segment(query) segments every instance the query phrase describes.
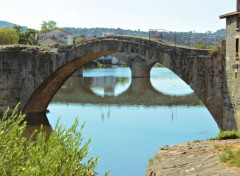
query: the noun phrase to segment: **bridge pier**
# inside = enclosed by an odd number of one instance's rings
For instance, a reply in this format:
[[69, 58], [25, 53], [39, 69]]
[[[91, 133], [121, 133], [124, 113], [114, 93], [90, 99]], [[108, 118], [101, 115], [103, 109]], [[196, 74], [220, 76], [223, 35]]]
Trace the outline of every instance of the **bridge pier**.
[[143, 61], [138, 61], [131, 63], [131, 64], [130, 68], [132, 72], [132, 77], [135, 78], [150, 77], [150, 69], [152, 69], [148, 67], [151, 67]]

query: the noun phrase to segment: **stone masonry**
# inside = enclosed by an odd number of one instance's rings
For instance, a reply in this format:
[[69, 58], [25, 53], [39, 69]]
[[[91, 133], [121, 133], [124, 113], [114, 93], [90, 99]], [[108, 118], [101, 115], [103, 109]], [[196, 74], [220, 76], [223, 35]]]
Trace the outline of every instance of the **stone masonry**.
[[29, 114], [35, 114], [44, 113], [49, 103], [62, 84], [74, 73], [90, 61], [98, 58], [102, 56], [117, 53], [128, 55], [126, 62], [131, 69], [133, 77], [146, 77], [150, 75], [150, 70], [155, 63], [160, 63], [174, 72], [192, 88], [197, 96], [201, 99], [216, 121], [220, 128], [227, 129], [236, 128], [234, 117], [222, 116], [227, 113], [223, 113], [223, 85], [225, 85], [223, 77], [225, 49], [224, 45], [220, 48], [217, 56], [213, 57], [209, 56], [209, 50], [191, 49], [183, 47], [168, 45], [160, 41], [154, 41], [141, 38], [122, 36], [109, 36], [111, 37], [96, 38], [75, 46], [71, 46], [59, 48], [45, 48], [15, 45], [17, 46], [1, 46], [0, 49], [0, 109], [2, 113], [9, 105], [12, 109], [17, 102], [21, 102], [23, 112]]

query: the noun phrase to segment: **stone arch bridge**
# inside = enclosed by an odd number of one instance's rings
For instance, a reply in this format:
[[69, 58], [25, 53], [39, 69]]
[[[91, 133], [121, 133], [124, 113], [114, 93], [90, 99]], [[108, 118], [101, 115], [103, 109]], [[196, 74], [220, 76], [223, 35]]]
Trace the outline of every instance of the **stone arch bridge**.
[[94, 38], [78, 45], [58, 48], [45, 48], [33, 46], [13, 45], [15, 46], [1, 46], [0, 49], [0, 111], [3, 112], [9, 105], [12, 109], [18, 102], [22, 102], [21, 107], [24, 113], [31, 114], [37, 114], [46, 112], [46, 108], [57, 91], [70, 76], [90, 61], [98, 58], [102, 56], [116, 53], [117, 56], [124, 58], [126, 63], [131, 69], [133, 77], [142, 77], [149, 76], [151, 68], [155, 63], [159, 62], [174, 72], [193, 89], [195, 93], [203, 102], [217, 122], [220, 128], [225, 129], [236, 128], [236, 122], [234, 113], [230, 116], [225, 117], [223, 112], [224, 106], [223, 107], [224, 64], [224, 49], [219, 48], [219, 53], [214, 57], [209, 56], [209, 50], [192, 49], [168, 44], [161, 41], [154, 41], [146, 39], [127, 36], [112, 36], [101, 38]]

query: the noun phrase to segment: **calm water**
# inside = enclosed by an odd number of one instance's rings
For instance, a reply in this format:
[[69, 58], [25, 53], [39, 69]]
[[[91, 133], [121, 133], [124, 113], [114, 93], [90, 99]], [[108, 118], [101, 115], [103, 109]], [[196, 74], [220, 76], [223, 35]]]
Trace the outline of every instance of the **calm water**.
[[112, 169], [111, 175], [116, 176], [139, 176], [144, 175], [150, 158], [164, 145], [171, 145], [198, 139], [205, 139], [216, 136], [218, 128], [216, 123], [208, 111], [204, 106], [199, 105], [199, 101], [193, 93], [190, 87], [169, 70], [164, 68], [152, 68], [150, 79], [131, 79], [131, 72], [129, 68], [108, 68], [104, 69], [96, 69], [84, 71], [84, 78], [78, 77], [71, 77], [59, 91], [54, 98], [48, 108], [50, 112], [47, 116], [51, 125], [54, 126], [61, 115], [61, 123], [68, 126], [72, 125], [76, 117], [87, 123], [83, 131], [84, 139], [93, 138], [90, 148], [90, 156], [100, 156], [100, 160], [96, 170], [101, 175], [108, 170]]

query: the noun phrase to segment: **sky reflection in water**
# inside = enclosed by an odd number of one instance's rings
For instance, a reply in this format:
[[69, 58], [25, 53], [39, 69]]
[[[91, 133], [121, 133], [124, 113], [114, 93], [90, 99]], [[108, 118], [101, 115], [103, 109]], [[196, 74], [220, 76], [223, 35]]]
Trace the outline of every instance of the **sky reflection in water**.
[[[100, 160], [96, 171], [102, 174], [109, 169], [113, 169], [111, 175], [116, 176], [139, 176], [144, 175], [148, 164], [148, 160], [164, 145], [170, 145], [200, 139], [206, 139], [215, 136], [218, 131], [217, 125], [207, 109], [203, 106], [189, 106], [183, 105], [173, 106], [159, 106], [154, 104], [150, 106], [141, 105], [107, 104], [92, 104], [77, 102], [72, 103], [69, 98], [71, 93], [69, 91], [69, 97], [62, 96], [62, 102], [58, 98], [58, 102], [53, 100], [49, 107], [50, 112], [47, 116], [52, 126], [56, 124], [57, 119], [61, 116], [61, 123], [68, 126], [72, 125], [76, 117], [82, 121], [88, 121], [83, 132], [85, 141], [91, 136], [93, 140], [90, 146], [91, 150], [90, 155], [95, 156], [100, 155]], [[106, 96], [120, 96], [128, 90], [131, 84], [131, 73], [129, 68], [114, 68], [110, 69], [97, 69], [85, 71], [84, 74], [87, 84], [95, 94], [101, 96], [103, 101]], [[153, 68], [151, 75], [151, 82], [153, 87], [160, 92], [172, 95], [183, 95], [192, 93], [192, 90], [183, 81], [178, 79], [173, 73], [164, 68]], [[94, 79], [97, 80], [97, 77], [108, 78], [108, 81], [113, 80], [112, 87], [107, 84], [94, 83]], [[116, 78], [126, 78], [120, 84]], [[61, 95], [56, 95], [56, 97], [61, 97]], [[62, 93], [60, 89], [58, 94]], [[67, 81], [71, 82], [71, 78]], [[65, 101], [63, 97], [67, 97]]]

